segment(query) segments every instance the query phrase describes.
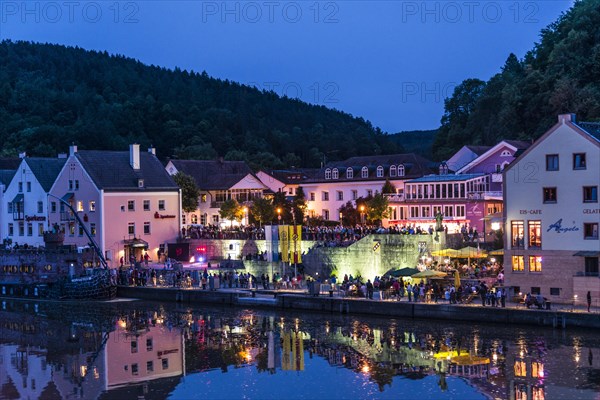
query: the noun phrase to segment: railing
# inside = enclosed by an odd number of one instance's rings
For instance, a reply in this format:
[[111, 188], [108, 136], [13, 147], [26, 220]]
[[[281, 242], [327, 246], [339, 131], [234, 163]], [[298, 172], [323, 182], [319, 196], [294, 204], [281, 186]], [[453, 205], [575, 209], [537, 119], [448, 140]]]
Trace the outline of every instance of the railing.
[[384, 198], [385, 196], [387, 198], [389, 202], [399, 202], [404, 201], [405, 197], [404, 198], [404, 194], [384, 194]]
[[60, 215], [60, 220], [63, 221], [75, 221], [75, 217], [73, 213], [71, 212], [61, 212]]
[[481, 191], [479, 192], [468, 192], [467, 194], [467, 198], [470, 199], [483, 199], [498, 198], [502, 198], [502, 191]]

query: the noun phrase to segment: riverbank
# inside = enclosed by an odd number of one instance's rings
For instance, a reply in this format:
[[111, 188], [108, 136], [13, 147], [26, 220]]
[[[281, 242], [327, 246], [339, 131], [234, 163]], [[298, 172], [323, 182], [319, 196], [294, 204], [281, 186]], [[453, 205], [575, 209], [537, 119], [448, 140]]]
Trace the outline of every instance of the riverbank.
[[249, 290], [231, 289], [212, 291], [189, 289], [119, 286], [117, 297], [170, 302], [176, 302], [196, 305], [207, 304], [214, 304], [247, 307], [263, 307], [275, 309], [314, 311], [347, 314], [362, 314], [371, 316], [403, 318], [495, 323], [508, 325], [515, 324], [535, 326], [548, 326], [558, 328], [600, 328], [600, 312], [578, 312], [559, 310], [537, 310], [514, 307], [487, 307], [471, 305], [459, 305], [371, 300], [359, 298], [311, 296], [302, 292], [260, 290], [253, 293]]

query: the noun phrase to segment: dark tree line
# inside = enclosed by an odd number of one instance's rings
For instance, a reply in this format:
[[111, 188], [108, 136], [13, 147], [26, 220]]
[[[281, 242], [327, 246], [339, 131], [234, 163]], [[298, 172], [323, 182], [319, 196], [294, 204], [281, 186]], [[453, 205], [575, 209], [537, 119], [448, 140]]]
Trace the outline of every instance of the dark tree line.
[[600, 119], [600, 0], [582, 0], [576, 2], [571, 9], [542, 31], [539, 42], [520, 61], [514, 54], [510, 54], [500, 72], [486, 82], [476, 79], [467, 79], [457, 86], [452, 96], [445, 100], [445, 112], [433, 148], [434, 159], [445, 160], [465, 144], [492, 145], [503, 139], [531, 140], [539, 137], [556, 122], [557, 115], [563, 113], [576, 113], [579, 120], [596, 121]]
[[318, 167], [323, 160], [344, 159], [355, 155], [390, 154], [401, 151], [401, 146], [369, 122], [342, 112], [288, 98], [230, 81], [211, 78], [206, 72], [200, 73], [149, 66], [130, 58], [58, 45], [3, 41], [0, 46], [0, 140], [3, 144], [1, 156], [13, 156], [23, 151], [36, 156], [56, 156], [56, 152], [64, 152], [73, 141], [83, 149], [126, 149], [129, 143], [139, 142], [143, 147], [153, 145], [161, 158], [210, 159], [218, 157], [248, 161], [254, 167]]

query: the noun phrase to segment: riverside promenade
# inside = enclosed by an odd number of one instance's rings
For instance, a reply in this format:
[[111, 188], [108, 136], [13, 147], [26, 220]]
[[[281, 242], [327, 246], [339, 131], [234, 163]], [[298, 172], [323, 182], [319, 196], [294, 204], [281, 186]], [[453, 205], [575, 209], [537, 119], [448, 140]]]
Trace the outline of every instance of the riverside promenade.
[[125, 298], [171, 302], [193, 305], [214, 304], [244, 307], [310, 311], [346, 314], [358, 314], [382, 317], [418, 319], [431, 319], [485, 323], [514, 324], [553, 327], [558, 329], [573, 328], [600, 328], [600, 309], [594, 307], [590, 313], [580, 305], [555, 305], [553, 310], [528, 309], [521, 304], [509, 303], [504, 308], [500, 307], [483, 306], [479, 303], [469, 304], [430, 303], [387, 300], [372, 300], [354, 297], [342, 297], [325, 292], [318, 295], [311, 294], [306, 289], [288, 290], [272, 290], [231, 288], [211, 291], [207, 290], [158, 287], [118, 286], [118, 297]]

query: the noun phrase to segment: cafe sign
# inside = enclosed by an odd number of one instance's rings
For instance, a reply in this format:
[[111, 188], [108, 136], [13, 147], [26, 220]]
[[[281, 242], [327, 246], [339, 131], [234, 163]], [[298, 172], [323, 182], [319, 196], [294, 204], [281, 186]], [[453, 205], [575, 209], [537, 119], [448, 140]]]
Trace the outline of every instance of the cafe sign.
[[573, 226], [569, 227], [563, 227], [562, 224], [563, 220], [562, 218], [560, 219], [554, 223], [549, 225], [547, 232], [553, 231], [557, 233], [561, 233], [574, 232], [579, 231], [579, 229], [575, 224], [573, 221]]

